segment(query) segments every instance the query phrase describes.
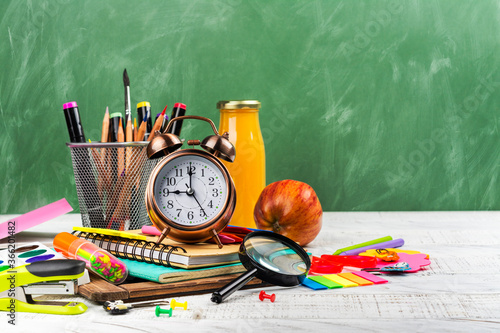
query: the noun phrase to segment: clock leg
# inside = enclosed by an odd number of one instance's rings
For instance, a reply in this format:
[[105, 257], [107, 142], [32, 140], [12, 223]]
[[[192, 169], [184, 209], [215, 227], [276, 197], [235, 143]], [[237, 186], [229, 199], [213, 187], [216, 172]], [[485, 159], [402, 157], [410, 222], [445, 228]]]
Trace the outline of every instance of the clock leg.
[[216, 231], [214, 230], [216, 229], [212, 229], [213, 238], [217, 244], [219, 248], [219, 249], [223, 247], [223, 245]]
[[170, 232], [170, 228], [169, 227], [165, 227], [159, 236], [157, 242], [156, 240], [156, 244], [160, 244], [166, 237], [169, 232]]

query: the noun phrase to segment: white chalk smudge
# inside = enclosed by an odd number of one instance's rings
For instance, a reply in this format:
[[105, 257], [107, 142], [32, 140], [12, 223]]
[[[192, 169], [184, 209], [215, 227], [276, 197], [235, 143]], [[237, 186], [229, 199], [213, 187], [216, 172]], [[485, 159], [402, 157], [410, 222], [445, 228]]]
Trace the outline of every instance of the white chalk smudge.
[[15, 57], [15, 52], [13, 43], [12, 34], [10, 28], [11, 27], [8, 27], [9, 41], [10, 42], [12, 58], [14, 59]]
[[430, 73], [431, 75], [435, 74], [444, 68], [451, 68], [451, 62], [450, 58], [442, 58], [440, 59], [433, 59], [433, 60], [430, 66]]

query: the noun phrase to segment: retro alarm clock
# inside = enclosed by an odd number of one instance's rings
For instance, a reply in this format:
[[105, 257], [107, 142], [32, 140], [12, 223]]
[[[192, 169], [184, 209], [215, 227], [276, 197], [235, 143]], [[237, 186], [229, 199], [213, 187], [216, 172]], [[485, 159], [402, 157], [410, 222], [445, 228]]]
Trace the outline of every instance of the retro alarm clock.
[[[163, 134], [157, 131], [147, 148], [148, 159], [163, 158], [152, 171], [147, 184], [145, 198], [147, 211], [151, 221], [161, 233], [157, 241], [158, 244], [167, 236], [176, 241], [188, 243], [203, 242], [213, 237], [219, 248], [223, 247], [218, 235], [228, 224], [233, 214], [236, 203], [236, 195], [235, 186], [227, 169], [220, 159], [233, 163], [235, 156], [235, 148], [228, 139], [228, 133], [219, 134], [213, 122], [208, 118], [197, 116], [182, 116], [171, 119]], [[193, 148], [179, 150], [183, 143], [177, 135], [168, 133], [174, 122], [182, 119], [194, 119], [206, 121], [211, 125], [214, 133], [203, 140], [188, 140], [187, 144]], [[193, 149], [198, 144], [202, 149]]]

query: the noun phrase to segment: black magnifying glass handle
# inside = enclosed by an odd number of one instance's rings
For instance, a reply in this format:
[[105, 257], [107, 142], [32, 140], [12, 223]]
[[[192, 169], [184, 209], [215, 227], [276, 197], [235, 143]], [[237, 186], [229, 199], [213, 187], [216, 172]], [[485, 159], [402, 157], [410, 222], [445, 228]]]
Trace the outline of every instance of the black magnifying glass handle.
[[211, 301], [217, 303], [221, 303], [229, 296], [236, 291], [240, 289], [245, 285], [252, 279], [254, 278], [257, 273], [257, 268], [253, 268], [240, 276], [212, 294]]

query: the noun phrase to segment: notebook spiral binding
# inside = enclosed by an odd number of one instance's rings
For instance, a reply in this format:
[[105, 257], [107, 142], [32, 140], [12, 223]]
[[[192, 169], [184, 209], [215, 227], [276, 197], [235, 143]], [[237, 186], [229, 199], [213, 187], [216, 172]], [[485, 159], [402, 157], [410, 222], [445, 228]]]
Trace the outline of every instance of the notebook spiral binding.
[[[158, 244], [149, 241], [132, 239], [126, 239], [114, 236], [104, 235], [97, 233], [88, 233], [80, 231], [73, 231], [72, 234], [80, 238], [90, 241], [99, 247], [118, 257], [142, 262], [146, 262], [161, 266], [171, 267], [170, 260], [170, 255], [175, 251], [181, 250], [185, 253], [188, 253], [183, 247], [166, 244]], [[144, 251], [151, 245], [149, 256], [147, 258], [144, 254]], [[136, 254], [136, 248], [142, 245], [139, 257]], [[153, 255], [157, 249], [159, 250], [158, 259], [154, 259]], [[115, 242], [117, 243], [116, 250], [110, 249], [111, 244]], [[128, 246], [132, 246], [132, 250], [131, 253], [127, 253]], [[166, 255], [166, 261], [163, 260], [162, 256], [167, 250]], [[123, 245], [123, 252], [119, 252], [120, 245]], [[107, 247], [102, 247], [105, 241], [107, 242]]]

